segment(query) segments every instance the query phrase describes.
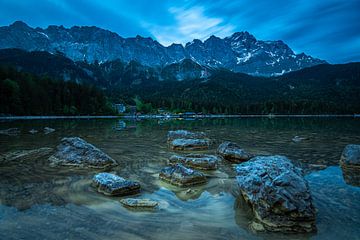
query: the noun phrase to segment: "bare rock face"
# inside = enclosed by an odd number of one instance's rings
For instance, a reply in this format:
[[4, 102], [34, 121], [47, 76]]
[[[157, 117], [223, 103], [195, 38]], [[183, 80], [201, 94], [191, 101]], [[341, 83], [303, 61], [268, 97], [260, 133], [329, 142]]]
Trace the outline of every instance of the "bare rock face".
[[206, 134], [203, 132], [191, 132], [187, 130], [177, 130], [173, 131], [169, 131], [167, 137], [168, 142], [170, 142], [176, 139], [202, 139], [207, 138]]
[[217, 156], [213, 155], [201, 154], [196, 154], [192, 153], [184, 156], [176, 155], [171, 156], [169, 160], [171, 164], [181, 163], [182, 164], [188, 167], [204, 170], [213, 170], [217, 169], [217, 165], [219, 161], [219, 159]]
[[158, 206], [158, 202], [148, 199], [147, 199], [128, 198], [124, 199], [121, 199], [120, 202], [122, 205], [128, 208], [133, 209], [153, 209], [157, 207]]
[[128, 180], [114, 174], [108, 173], [102, 172], [104, 173], [99, 173], [94, 176], [92, 184], [96, 189], [97, 187], [97, 191], [106, 195], [115, 196], [123, 196], [136, 194], [140, 192], [140, 185], [139, 183]]
[[210, 140], [206, 139], [186, 139], [181, 138], [177, 139], [174, 139], [174, 140], [170, 142], [170, 145], [171, 149], [176, 150], [186, 151], [195, 150], [204, 150], [209, 149], [211, 142], [210, 144]]
[[340, 165], [342, 169], [345, 182], [351, 185], [358, 186], [360, 186], [360, 145], [350, 144], [344, 148], [340, 160]]
[[15, 162], [24, 161], [37, 159], [39, 158], [49, 156], [53, 150], [54, 149], [45, 147], [43, 148], [36, 149], [30, 150], [22, 150], [14, 151], [2, 154], [0, 154], [0, 163], [5, 163], [12, 162], [17, 161]]
[[117, 165], [114, 159], [109, 156], [91, 144], [82, 139], [78, 137], [71, 137], [69, 138], [63, 138], [60, 143], [57, 147], [57, 151], [53, 155], [49, 157], [49, 161], [50, 161], [52, 165], [79, 166], [78, 167], [105, 168]]
[[251, 225], [254, 230], [264, 230], [278, 232], [311, 232], [316, 231], [315, 220], [315, 209], [313, 205], [312, 200], [307, 181], [304, 178], [300, 169], [296, 167], [285, 156], [263, 156], [253, 158], [247, 162], [237, 165], [236, 169], [237, 173], [237, 180], [241, 193], [244, 198], [252, 207], [255, 217], [255, 219]]
[[236, 143], [230, 142], [224, 142], [218, 147], [217, 152], [217, 153], [225, 159], [231, 162], [238, 163], [240, 163], [248, 160], [253, 156], [239, 147]]
[[177, 186], [184, 187], [196, 185], [203, 184], [207, 182], [207, 180], [204, 174], [202, 173], [189, 168], [184, 167], [182, 164], [176, 164], [176, 165], [163, 168], [160, 173], [159, 175], [160, 179]]

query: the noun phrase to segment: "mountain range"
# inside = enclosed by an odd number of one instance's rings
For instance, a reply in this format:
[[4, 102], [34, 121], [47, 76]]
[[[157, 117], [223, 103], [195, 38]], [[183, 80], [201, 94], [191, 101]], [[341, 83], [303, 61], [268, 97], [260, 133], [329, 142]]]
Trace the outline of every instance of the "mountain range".
[[[29, 51], [46, 51], [53, 54], [60, 53], [74, 61], [93, 63], [97, 62], [102, 63], [117, 60], [126, 63], [135, 61], [144, 66], [163, 69], [167, 66], [175, 66], [172, 64], [193, 64], [189, 60], [204, 69], [220, 69], [224, 68], [232, 71], [261, 76], [275, 76], [320, 64], [327, 62], [302, 53], [297, 54], [287, 45], [282, 41], [264, 41], [258, 40], [248, 32], [237, 32], [228, 37], [222, 38], [212, 36], [204, 41], [196, 39], [183, 45], [179, 44], [172, 44], [166, 47], [151, 38], [145, 38], [140, 36], [124, 38], [113, 32], [96, 27], [82, 27], [76, 26], [69, 28], [61, 26], [50, 26], [45, 29], [37, 27], [33, 28], [20, 21], [16, 21], [12, 25], [0, 27], [0, 49], [17, 48]], [[182, 73], [175, 76], [180, 81], [192, 73]]]

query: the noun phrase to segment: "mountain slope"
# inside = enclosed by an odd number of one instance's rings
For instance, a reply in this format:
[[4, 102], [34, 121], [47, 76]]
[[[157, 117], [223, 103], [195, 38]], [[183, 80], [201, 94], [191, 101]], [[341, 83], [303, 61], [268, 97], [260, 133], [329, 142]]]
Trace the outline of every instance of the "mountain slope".
[[204, 41], [195, 40], [183, 46], [179, 44], [172, 44], [168, 48], [150, 38], [146, 38], [139, 36], [132, 38], [124, 38], [112, 32], [96, 27], [79, 27], [65, 28], [61, 26], [50, 26], [46, 29], [30, 27], [22, 22], [18, 21], [8, 26], [0, 27], [0, 49], [11, 48], [19, 48], [30, 51], [47, 51], [51, 53], [61, 52], [74, 61], [103, 62], [119, 59], [123, 62], [137, 61], [143, 65], [153, 67], [161, 67], [180, 62], [185, 59], [190, 59], [202, 66], [226, 68], [236, 72], [242, 72], [254, 75], [277, 75], [326, 62], [303, 54], [295, 54], [283, 41], [260, 41], [247, 32], [239, 32], [223, 39], [213, 36]]
[[104, 89], [108, 96], [115, 102], [124, 102], [130, 104], [134, 104], [132, 100], [137, 95], [144, 101], [151, 104], [155, 107], [184, 110], [219, 113], [261, 113], [265, 114], [270, 113], [284, 114], [293, 113], [303, 114], [340, 113], [360, 113], [360, 63], [353, 63], [338, 65], [323, 64], [288, 73], [277, 77], [258, 77], [240, 73], [235, 73], [226, 69], [204, 67], [188, 59], [162, 67], [153, 67], [145, 66], [136, 61], [124, 62], [117, 60], [99, 63], [75, 62], [61, 55], [44, 52], [28, 52], [17, 49], [0, 50], [0, 66], [12, 66], [19, 70], [36, 74], [42, 76], [50, 76], [56, 79], [92, 84]]

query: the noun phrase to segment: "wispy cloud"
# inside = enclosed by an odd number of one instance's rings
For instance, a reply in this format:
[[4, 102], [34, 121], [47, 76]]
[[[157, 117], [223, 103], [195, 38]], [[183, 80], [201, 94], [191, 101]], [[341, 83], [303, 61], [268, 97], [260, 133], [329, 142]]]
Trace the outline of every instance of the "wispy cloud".
[[165, 45], [168, 45], [172, 43], [181, 43], [183, 44], [194, 39], [199, 39], [203, 40], [207, 38], [212, 35], [215, 35], [221, 37], [231, 35], [235, 28], [232, 24], [225, 23], [223, 19], [219, 17], [215, 17], [207, 16], [205, 12], [205, 8], [200, 6], [196, 6], [188, 8], [174, 7], [170, 7], [168, 10], [173, 16], [175, 20], [175, 24], [169, 25], [154, 25], [150, 23], [144, 23], [144, 27], [147, 27], [153, 36], [161, 43]]

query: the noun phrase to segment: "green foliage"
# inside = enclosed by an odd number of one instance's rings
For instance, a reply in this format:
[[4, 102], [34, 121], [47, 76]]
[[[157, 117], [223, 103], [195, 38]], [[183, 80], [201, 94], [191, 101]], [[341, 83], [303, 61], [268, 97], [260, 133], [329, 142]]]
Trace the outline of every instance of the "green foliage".
[[143, 113], [147, 114], [145, 113], [150, 113], [154, 112], [154, 110], [151, 103], [146, 103], [142, 102], [140, 98], [137, 96], [134, 98], [133, 99], [136, 105], [136, 110], [139, 112]]
[[97, 115], [114, 114], [114, 111], [103, 93], [92, 86], [78, 84], [73, 82], [56, 81], [46, 77], [41, 78], [36, 76], [16, 71], [14, 68], [6, 67], [0, 67], [0, 114], [23, 115]]

